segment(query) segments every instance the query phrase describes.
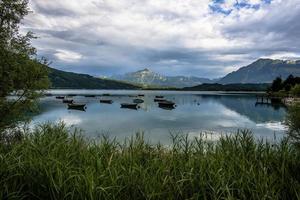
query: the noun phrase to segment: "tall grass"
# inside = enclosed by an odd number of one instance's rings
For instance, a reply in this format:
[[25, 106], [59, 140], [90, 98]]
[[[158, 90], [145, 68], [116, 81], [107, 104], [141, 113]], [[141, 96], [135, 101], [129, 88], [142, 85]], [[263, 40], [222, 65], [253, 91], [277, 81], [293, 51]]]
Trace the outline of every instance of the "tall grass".
[[7, 199], [300, 199], [300, 153], [287, 139], [275, 144], [255, 140], [251, 133], [244, 131], [229, 136], [225, 136], [216, 142], [210, 142], [201, 137], [190, 140], [187, 136], [172, 136], [172, 146], [153, 145], [146, 143], [140, 134], [121, 143], [104, 137], [98, 141], [89, 141], [84, 138], [76, 131], [72, 133], [61, 124], [55, 125], [46, 124], [27, 134], [21, 139], [11, 141], [3, 140], [0, 144], [0, 198]]

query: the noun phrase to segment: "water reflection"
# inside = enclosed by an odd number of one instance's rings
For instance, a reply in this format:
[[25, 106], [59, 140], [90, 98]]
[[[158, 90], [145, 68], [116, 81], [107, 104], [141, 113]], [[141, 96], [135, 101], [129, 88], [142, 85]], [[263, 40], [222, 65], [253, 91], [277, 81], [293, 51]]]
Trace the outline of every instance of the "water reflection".
[[86, 108], [82, 107], [68, 107], [69, 110], [76, 110], [86, 112]]
[[[152, 140], [161, 142], [168, 141], [170, 132], [191, 133], [195, 134], [204, 131], [223, 133], [231, 132], [240, 129], [248, 128], [254, 131], [257, 137], [263, 137], [270, 138], [274, 137], [274, 133], [281, 135], [284, 133], [285, 128], [282, 124], [286, 111], [284, 107], [278, 106], [274, 107], [265, 105], [255, 105], [256, 101], [255, 95], [241, 94], [225, 94], [209, 92], [210, 93], [198, 93], [154, 91], [146, 91], [144, 96], [137, 97], [145, 102], [138, 104], [137, 109], [120, 109], [121, 104], [132, 104], [134, 99], [140, 94], [140, 91], [87, 91], [83, 90], [81, 95], [74, 95], [73, 99], [75, 103], [85, 103], [87, 108], [85, 113], [77, 110], [68, 110], [67, 107], [54, 97], [45, 97], [41, 102], [42, 113], [34, 118], [33, 123], [49, 121], [67, 120], [67, 125], [72, 125], [72, 118], [76, 126], [85, 130], [87, 135], [94, 136], [103, 133], [110, 133], [111, 135], [123, 138], [131, 135], [138, 131], [143, 131], [148, 138]], [[159, 106], [159, 102], [153, 101], [157, 96], [164, 96], [164, 99], [176, 103], [176, 107]], [[104, 98], [99, 96], [104, 93], [107, 93], [107, 99], [112, 100], [111, 104], [104, 104], [99, 101]], [[71, 93], [72, 91], [58, 90], [56, 95]], [[84, 97], [85, 94], [94, 94], [96, 97]]]
[[171, 106], [159, 105], [158, 107], [165, 110], [171, 110], [175, 109], [176, 106]]

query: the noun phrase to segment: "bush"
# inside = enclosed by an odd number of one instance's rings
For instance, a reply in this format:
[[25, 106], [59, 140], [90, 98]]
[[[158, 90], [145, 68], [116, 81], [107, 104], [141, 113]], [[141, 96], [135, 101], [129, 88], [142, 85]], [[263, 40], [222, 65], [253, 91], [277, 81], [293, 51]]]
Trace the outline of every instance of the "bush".
[[60, 123], [59, 125], [44, 125], [27, 134], [21, 142], [6, 144], [1, 142], [0, 151], [0, 196], [4, 199], [297, 199], [300, 194], [300, 161], [299, 152], [286, 139], [276, 144], [255, 140], [251, 133], [244, 131], [229, 136], [225, 136], [215, 142], [207, 141], [204, 135], [198, 138], [190, 139], [186, 136], [172, 136], [173, 142], [169, 147], [147, 144], [141, 134], [120, 143], [115, 140], [104, 137], [99, 141], [87, 141], [76, 131], [71, 133]]
[[300, 84], [295, 85], [292, 89], [291, 92], [291, 93], [293, 96], [300, 97]]
[[288, 133], [296, 142], [300, 144], [300, 105], [299, 103], [294, 105], [289, 106], [286, 118], [286, 123], [289, 128]]

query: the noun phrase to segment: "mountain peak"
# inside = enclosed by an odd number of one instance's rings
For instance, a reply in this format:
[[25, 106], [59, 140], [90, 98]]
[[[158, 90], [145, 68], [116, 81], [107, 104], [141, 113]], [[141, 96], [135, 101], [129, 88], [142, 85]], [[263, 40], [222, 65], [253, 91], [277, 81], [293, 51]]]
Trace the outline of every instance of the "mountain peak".
[[160, 86], [175, 87], [188, 87], [201, 84], [204, 83], [208, 83], [212, 82], [211, 80], [204, 78], [193, 77], [179, 76], [166, 76], [152, 71], [148, 68], [147, 68], [134, 72], [125, 74], [122, 76], [117, 76], [113, 77], [113, 79], [126, 81], [132, 83], [136, 83], [144, 85]]
[[297, 61], [281, 60], [277, 59], [275, 60], [271, 59], [261, 58], [247, 66], [243, 67], [238, 70], [231, 73], [222, 78], [218, 83], [224, 84], [239, 83], [269, 83], [273, 81], [276, 77], [281, 76], [282, 78], [286, 78], [291, 74], [295, 76], [300, 76], [300, 65]]
[[137, 71], [138, 73], [145, 72], [150, 72], [152, 71], [148, 68], [144, 68], [144, 69]]

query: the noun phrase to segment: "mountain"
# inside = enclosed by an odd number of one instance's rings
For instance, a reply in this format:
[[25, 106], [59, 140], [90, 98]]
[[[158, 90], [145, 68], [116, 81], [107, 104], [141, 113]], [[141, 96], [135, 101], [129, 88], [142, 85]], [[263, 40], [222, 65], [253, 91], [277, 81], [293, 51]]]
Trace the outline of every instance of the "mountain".
[[217, 82], [221, 84], [244, 83], [271, 83], [276, 77], [280, 76], [284, 79], [288, 77], [291, 74], [295, 76], [300, 76], [300, 60], [296, 61], [277, 60], [267, 59], [259, 59], [251, 64], [231, 73], [230, 73]]
[[184, 87], [188, 87], [198, 85], [204, 83], [212, 83], [213, 81], [209, 79], [190, 76], [191, 77], [183, 76], [166, 76], [153, 72], [147, 68], [133, 73], [128, 73], [124, 75], [119, 75], [111, 77], [112, 79], [125, 81], [127, 82], [140, 84], [145, 86], [150, 85], [155, 86], [176, 87], [180, 88]]
[[80, 74], [71, 72], [67, 72], [51, 68], [48, 68], [50, 83], [51, 81], [51, 88], [78, 89], [138, 89], [140, 88], [131, 84], [125, 83], [119, 81], [109, 80], [98, 78], [85, 74]]

